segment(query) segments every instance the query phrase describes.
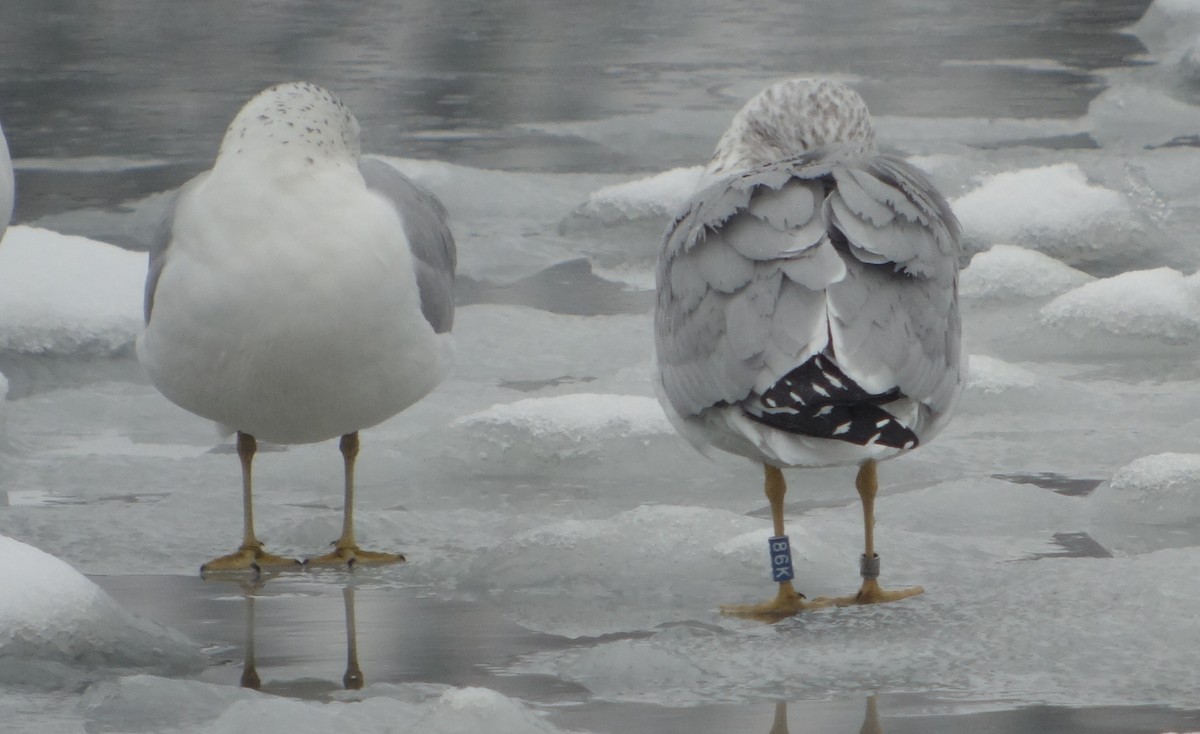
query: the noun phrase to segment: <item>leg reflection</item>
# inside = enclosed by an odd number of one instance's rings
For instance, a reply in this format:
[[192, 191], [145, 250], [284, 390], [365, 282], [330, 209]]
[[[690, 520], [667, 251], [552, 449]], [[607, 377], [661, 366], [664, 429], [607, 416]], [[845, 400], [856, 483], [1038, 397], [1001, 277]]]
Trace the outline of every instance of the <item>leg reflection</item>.
[[[256, 598], [268, 579], [266, 576], [253, 579], [231, 579], [227, 577], [221, 581], [232, 581], [239, 586], [243, 600], [244, 616], [244, 651], [240, 687], [263, 691], [263, 683], [257, 668], [256, 647]], [[355, 589], [351, 584], [342, 588], [346, 653], [346, 668], [340, 684], [346, 689], [355, 690], [364, 687], [365, 679], [358, 660], [355, 602]], [[292, 680], [273, 680], [268, 683], [268, 692], [286, 695], [296, 695], [301, 689], [308, 697], [322, 690], [334, 690], [339, 686], [332, 680], [321, 681], [305, 677]]]
[[245, 631], [243, 669], [240, 681], [241, 687], [257, 690], [261, 689], [261, 681], [256, 667], [254, 634], [255, 626], [255, 595], [266, 581], [257, 578], [252, 581], [239, 581], [245, 603]]
[[[866, 713], [859, 734], [883, 734], [877, 709], [877, 697], [873, 695], [867, 698], [866, 705]], [[780, 701], [775, 704], [774, 720], [768, 734], [789, 734], [787, 715], [787, 702]]]
[[342, 590], [345, 614], [347, 653], [347, 665], [343, 680], [344, 687], [348, 690], [357, 690], [362, 688], [364, 684], [364, 677], [358, 662], [356, 635], [356, 618], [354, 604], [354, 586], [347, 584]]

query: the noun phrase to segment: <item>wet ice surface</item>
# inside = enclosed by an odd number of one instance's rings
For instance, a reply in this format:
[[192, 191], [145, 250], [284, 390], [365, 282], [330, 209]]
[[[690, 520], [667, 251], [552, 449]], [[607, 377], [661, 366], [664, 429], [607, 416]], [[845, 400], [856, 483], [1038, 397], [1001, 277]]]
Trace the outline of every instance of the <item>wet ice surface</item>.
[[[1200, 127], [1194, 45], [1200, 14], [1175, 1], [1159, 3], [1136, 28], [1154, 64], [1104, 72], [1105, 88], [1079, 116], [923, 119], [865, 70], [857, 81], [881, 101], [880, 139], [929, 172], [958, 208], [972, 258], [961, 279], [971, 378], [956, 419], [934, 443], [881, 467], [878, 538], [886, 585], [923, 584], [925, 595], [890, 606], [825, 610], [770, 626], [720, 617], [719, 604], [763, 600], [772, 593], [764, 544], [770, 532], [758, 468], [728, 456], [701, 457], [674, 434], [655, 404], [652, 385], [652, 261], [665, 222], [694, 182], [700, 158], [677, 155], [683, 138], [709, 148], [739, 102], [777, 74], [747, 75], [695, 114], [671, 107], [528, 125], [542, 134], [668, 164], [621, 173], [599, 166], [566, 173], [489, 170], [461, 161], [389, 159], [440, 196], [452, 212], [462, 272], [455, 374], [427, 400], [363, 435], [357, 532], [364, 547], [404, 551], [407, 564], [364, 572], [284, 575], [255, 588], [195, 578], [200, 562], [231, 549], [241, 533], [238, 462], [210, 425], [169, 404], [146, 383], [129, 353], [140, 319], [144, 257], [97, 242], [142, 243], [166, 183], [113, 208], [88, 207], [10, 229], [0, 250], [0, 479], [0, 613], [0, 720], [19, 731], [331, 731], [771, 731], [781, 700], [811, 729], [857, 732], [874, 693], [885, 732], [960, 729], [1163, 732], [1200, 730], [1200, 619], [1200, 327], [1198, 147], [1187, 143]], [[263, 451], [256, 463], [257, 529], [274, 552], [306, 556], [321, 553], [341, 528], [340, 455], [332, 443]], [[849, 469], [789, 471], [788, 522], [800, 588], [810, 596], [846, 594], [856, 588], [862, 524]], [[984, 67], [1054, 77], [1064, 64], [1013, 53]], [[349, 618], [366, 687], [343, 688]], [[145, 168], [108, 158], [87, 164], [116, 178], [144, 176]], [[255, 649], [262, 693], [239, 688], [249, 647]], [[104, 593], [31, 545], [92, 576]], [[48, 161], [21, 162], [17, 172], [55, 168]], [[47, 589], [58, 595], [53, 617], [42, 600]]]

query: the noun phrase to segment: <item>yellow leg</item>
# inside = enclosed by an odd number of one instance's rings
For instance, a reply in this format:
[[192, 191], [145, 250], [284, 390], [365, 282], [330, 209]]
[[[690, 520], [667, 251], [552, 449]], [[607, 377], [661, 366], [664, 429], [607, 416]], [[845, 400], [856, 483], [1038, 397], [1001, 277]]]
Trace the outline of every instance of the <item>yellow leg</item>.
[[298, 560], [278, 556], [265, 552], [263, 545], [255, 536], [254, 529], [252, 494], [252, 462], [258, 446], [253, 436], [239, 431], [237, 435], [237, 451], [241, 463], [243, 486], [244, 531], [242, 544], [236, 552], [211, 560], [201, 566], [201, 576], [213, 573], [230, 573], [251, 572], [257, 574], [263, 570], [293, 568], [301, 565]]
[[306, 560], [306, 566], [331, 565], [352, 567], [363, 564], [378, 565], [405, 561], [404, 555], [361, 550], [357, 545], [354, 535], [353, 505], [354, 501], [354, 466], [360, 448], [358, 433], [354, 432], [342, 436], [339, 446], [344, 458], [345, 487], [343, 527], [341, 536], [334, 544], [334, 550], [327, 554]]
[[775, 712], [772, 726], [768, 734], [789, 734], [787, 719], [787, 703], [783, 701], [778, 701], [775, 705]]
[[838, 598], [838, 605], [880, 603], [900, 600], [923, 593], [923, 588], [918, 586], [897, 590], [883, 590], [878, 583], [878, 556], [875, 551], [874, 542], [874, 503], [878, 488], [876, 462], [872, 459], [867, 459], [861, 466], [856, 479], [856, 486], [862, 502], [864, 518], [865, 548], [863, 558], [863, 582], [859, 591], [854, 597]]
[[[762, 604], [748, 605], [722, 606], [721, 610], [723, 614], [748, 618], [768, 622], [775, 622], [803, 611], [829, 606], [833, 600], [823, 599], [807, 600], [804, 595], [796, 592], [791, 581], [780, 581], [777, 594], [774, 600]], [[764, 464], [764, 488], [771, 507], [774, 532], [776, 536], [784, 536], [783, 502], [786, 491], [786, 483], [781, 470], [777, 467]]]
[[877, 695], [872, 695], [868, 697], [866, 705], [866, 712], [863, 723], [860, 729], [860, 734], [883, 734], [883, 730], [880, 723], [877, 705]]

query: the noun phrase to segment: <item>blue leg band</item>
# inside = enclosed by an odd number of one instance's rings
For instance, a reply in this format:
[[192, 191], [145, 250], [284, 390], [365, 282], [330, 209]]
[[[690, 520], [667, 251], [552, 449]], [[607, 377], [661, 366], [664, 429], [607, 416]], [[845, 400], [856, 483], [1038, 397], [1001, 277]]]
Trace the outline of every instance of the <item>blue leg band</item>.
[[778, 582], [791, 581], [794, 577], [794, 573], [790, 548], [790, 542], [787, 535], [768, 538], [773, 581]]

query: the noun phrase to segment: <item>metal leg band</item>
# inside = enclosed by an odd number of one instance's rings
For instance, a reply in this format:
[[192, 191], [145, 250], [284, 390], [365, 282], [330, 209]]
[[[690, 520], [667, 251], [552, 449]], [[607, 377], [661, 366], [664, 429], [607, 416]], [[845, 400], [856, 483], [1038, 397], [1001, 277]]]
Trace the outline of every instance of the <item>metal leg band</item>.
[[872, 558], [868, 558], [865, 554], [860, 557], [860, 574], [865, 579], [875, 579], [879, 577], [880, 573], [880, 556], [876, 553]]

